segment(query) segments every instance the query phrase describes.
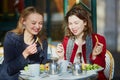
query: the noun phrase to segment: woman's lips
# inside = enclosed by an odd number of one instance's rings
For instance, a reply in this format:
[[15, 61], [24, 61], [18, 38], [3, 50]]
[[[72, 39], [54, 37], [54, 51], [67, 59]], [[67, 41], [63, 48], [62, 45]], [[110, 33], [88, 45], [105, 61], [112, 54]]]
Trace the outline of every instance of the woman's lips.
[[77, 30], [72, 30], [73, 33], [77, 33]]

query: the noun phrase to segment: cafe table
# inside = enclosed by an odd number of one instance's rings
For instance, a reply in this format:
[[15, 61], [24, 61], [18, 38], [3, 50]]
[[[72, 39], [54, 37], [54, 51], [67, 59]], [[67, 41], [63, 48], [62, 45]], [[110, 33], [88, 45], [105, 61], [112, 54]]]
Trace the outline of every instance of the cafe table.
[[72, 73], [68, 72], [57, 74], [51, 75], [47, 73], [43, 73], [39, 75], [41, 76], [34, 77], [26, 74], [27, 75], [20, 74], [19, 76], [19, 80], [97, 80], [97, 74], [98, 76], [97, 72], [93, 71], [87, 71], [89, 72], [82, 73], [78, 75], [73, 75]]

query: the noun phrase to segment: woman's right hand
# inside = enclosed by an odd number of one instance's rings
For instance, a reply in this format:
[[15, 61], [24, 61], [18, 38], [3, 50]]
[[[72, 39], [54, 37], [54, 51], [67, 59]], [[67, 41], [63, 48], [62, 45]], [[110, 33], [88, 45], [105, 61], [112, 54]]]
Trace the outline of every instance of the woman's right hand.
[[57, 51], [56, 52], [59, 57], [59, 59], [64, 59], [64, 49], [62, 44], [60, 42], [57, 46]]
[[37, 44], [35, 43], [30, 45], [22, 52], [24, 53], [22, 53], [25, 58], [26, 58], [30, 55], [35, 54], [37, 51], [37, 46], [36, 48]]

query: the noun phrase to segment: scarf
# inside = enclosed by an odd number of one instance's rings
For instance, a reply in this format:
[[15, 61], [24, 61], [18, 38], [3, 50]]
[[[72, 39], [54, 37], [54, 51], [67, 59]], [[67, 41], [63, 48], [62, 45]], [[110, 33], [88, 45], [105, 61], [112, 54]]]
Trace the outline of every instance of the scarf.
[[[90, 58], [91, 57], [89, 57], [92, 51], [92, 45], [93, 47], [92, 42], [92, 36], [90, 35], [91, 36], [87, 36], [86, 39], [86, 63], [90, 64], [91, 63]], [[73, 48], [74, 46], [75, 39], [73, 38], [69, 38], [66, 50], [66, 58], [69, 62], [70, 60], [70, 56], [71, 58]]]

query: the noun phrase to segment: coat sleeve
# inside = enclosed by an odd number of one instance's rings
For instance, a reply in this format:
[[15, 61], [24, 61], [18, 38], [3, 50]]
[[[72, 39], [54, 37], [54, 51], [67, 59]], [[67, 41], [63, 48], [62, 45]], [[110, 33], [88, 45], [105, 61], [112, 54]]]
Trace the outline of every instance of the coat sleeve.
[[23, 56], [22, 53], [18, 52], [16, 47], [14, 46], [18, 44], [15, 43], [15, 38], [14, 37], [11, 33], [7, 33], [5, 37], [4, 44], [4, 60], [3, 64], [2, 64], [4, 69], [3, 69], [5, 73], [9, 75], [10, 76], [14, 75], [18, 73], [19, 73], [20, 70], [24, 68], [24, 67], [27, 63], [27, 62]]
[[92, 63], [97, 64], [103, 67], [104, 69], [105, 67], [105, 61], [106, 47], [106, 42], [104, 37], [100, 35], [96, 34], [95, 35], [93, 35], [92, 37], [93, 41], [93, 48], [94, 48], [96, 41], [96, 40], [95, 36], [96, 35], [98, 39], [99, 42], [103, 44], [103, 48], [101, 54], [98, 55], [95, 60], [92, 60], [92, 54], [91, 57]]
[[104, 69], [98, 72], [98, 79], [100, 80], [104, 80], [102, 79], [107, 80], [104, 74], [105, 64], [106, 66], [105, 62], [105, 58], [106, 50], [106, 41], [104, 37], [100, 35], [96, 34], [95, 33], [92, 38], [93, 38], [93, 48], [95, 46], [96, 40], [95, 35], [97, 36], [99, 42], [103, 44], [103, 48], [101, 54], [98, 55], [95, 60], [92, 60], [92, 57], [91, 59], [93, 63], [93, 64], [97, 64], [103, 67]]

